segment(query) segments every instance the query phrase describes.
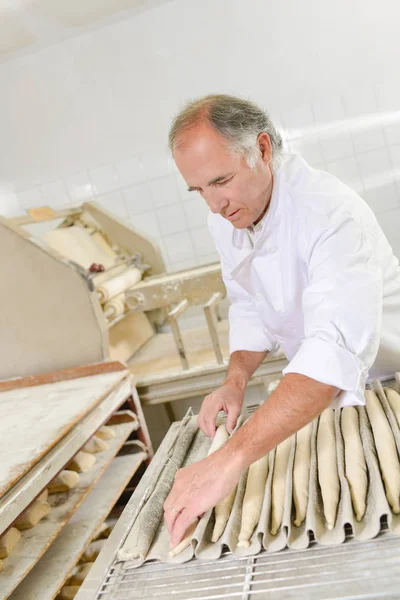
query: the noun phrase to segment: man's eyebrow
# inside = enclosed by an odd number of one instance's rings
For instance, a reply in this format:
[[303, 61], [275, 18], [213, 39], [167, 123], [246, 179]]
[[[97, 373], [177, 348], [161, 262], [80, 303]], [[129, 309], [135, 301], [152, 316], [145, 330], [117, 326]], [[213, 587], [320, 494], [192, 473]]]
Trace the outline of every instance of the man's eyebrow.
[[[234, 173], [229, 173], [217, 177], [208, 182], [208, 185], [214, 185], [229, 178], [229, 177], [233, 176]], [[200, 188], [194, 187], [189, 187], [188, 190], [189, 192], [198, 190]]]

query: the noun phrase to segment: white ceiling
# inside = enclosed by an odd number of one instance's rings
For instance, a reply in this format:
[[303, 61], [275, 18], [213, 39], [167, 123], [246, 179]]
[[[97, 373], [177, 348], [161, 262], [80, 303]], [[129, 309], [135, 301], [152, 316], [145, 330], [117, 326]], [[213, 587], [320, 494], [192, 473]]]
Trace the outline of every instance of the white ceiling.
[[155, 7], [171, 0], [0, 0], [0, 61], [7, 60], [21, 53], [44, 47], [64, 39], [78, 35], [86, 31], [129, 16], [135, 13]]

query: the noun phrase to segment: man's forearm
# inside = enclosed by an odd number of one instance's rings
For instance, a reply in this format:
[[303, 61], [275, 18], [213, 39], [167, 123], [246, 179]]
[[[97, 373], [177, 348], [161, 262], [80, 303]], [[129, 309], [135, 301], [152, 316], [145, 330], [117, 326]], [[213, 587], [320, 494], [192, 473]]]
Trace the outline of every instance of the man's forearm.
[[277, 446], [277, 445], [318, 416], [323, 410], [329, 406], [339, 392], [337, 388], [323, 384], [300, 374], [287, 374], [265, 404], [260, 407], [246, 424], [242, 426], [222, 449], [230, 458], [239, 463], [243, 470]]
[[255, 352], [242, 350], [240, 351], [233, 352], [231, 356], [227, 373], [224, 383], [233, 383], [242, 390], [244, 390], [248, 382], [258, 367], [262, 362], [267, 354], [267, 352]]

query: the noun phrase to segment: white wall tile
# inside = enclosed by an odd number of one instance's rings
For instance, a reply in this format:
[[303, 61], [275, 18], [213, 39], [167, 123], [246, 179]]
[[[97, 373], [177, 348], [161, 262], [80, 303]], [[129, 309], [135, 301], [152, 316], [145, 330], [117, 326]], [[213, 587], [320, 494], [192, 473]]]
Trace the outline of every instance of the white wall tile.
[[70, 205], [71, 201], [67, 192], [66, 185], [64, 181], [59, 180], [41, 186], [41, 194], [43, 198], [44, 203], [54, 208], [60, 209], [68, 207]]
[[115, 169], [118, 186], [119, 188], [123, 188], [128, 187], [141, 182], [145, 181], [146, 177], [143, 164], [139, 157], [130, 157], [130, 158], [116, 162]]
[[186, 200], [183, 204], [184, 209], [189, 227], [192, 229], [203, 226], [207, 224], [207, 219], [210, 212], [208, 207], [204, 199], [200, 195], [196, 193], [193, 199]]
[[93, 185], [94, 193], [97, 195], [102, 195], [118, 189], [117, 175], [115, 169], [113, 165], [106, 165], [89, 170], [89, 175]]
[[354, 148], [352, 139], [350, 133], [338, 131], [328, 134], [321, 135], [321, 144], [324, 158], [326, 162], [334, 161], [354, 155]]
[[154, 149], [154, 150], [144, 152], [141, 157], [146, 177], [149, 179], [166, 176], [175, 173], [175, 165], [169, 150]]
[[140, 231], [144, 233], [157, 240], [161, 235], [160, 229], [159, 228], [155, 211], [148, 211], [148, 212], [136, 215], [131, 216], [130, 220], [133, 226]]
[[400, 238], [399, 228], [400, 218], [400, 207], [399, 209], [383, 212], [378, 214], [377, 218], [383, 230], [389, 241], [389, 243], [393, 244], [395, 240], [399, 240]]
[[157, 209], [157, 218], [160, 230], [163, 236], [188, 230], [188, 225], [181, 201], [180, 203]]
[[207, 264], [218, 262], [220, 262], [220, 257], [216, 249], [215, 250], [215, 251], [204, 255], [198, 258], [198, 264], [204, 265]]
[[188, 232], [181, 232], [183, 233], [174, 234], [169, 236], [165, 236], [163, 239], [170, 261], [175, 264], [185, 260], [189, 260], [196, 257], [195, 256], [194, 248], [191, 236]]
[[317, 124], [323, 125], [324, 124], [330, 124], [334, 122], [341, 121], [344, 119], [345, 115], [342, 97], [339, 95], [328, 95], [313, 99], [312, 105], [314, 117]]
[[83, 172], [69, 176], [65, 178], [65, 183], [67, 188], [68, 194], [71, 199], [71, 203], [75, 204], [87, 201], [93, 198], [94, 192], [92, 183], [87, 172], [83, 170]]
[[380, 125], [376, 126], [371, 125], [367, 128], [359, 130], [356, 129], [352, 130], [352, 135], [354, 146], [356, 153], [361, 153], [383, 148], [386, 146], [386, 141], [384, 135], [383, 129]]
[[290, 152], [292, 152], [301, 156], [312, 166], [319, 164], [324, 161], [324, 157], [319, 139], [309, 139], [302, 137], [297, 139], [292, 140], [288, 143]]
[[127, 210], [129, 215], [137, 215], [148, 211], [153, 208], [153, 202], [148, 183], [142, 183], [122, 190], [123, 197], [124, 197]]
[[342, 94], [344, 107], [346, 116], [352, 118], [357, 118], [361, 116], [371, 116], [377, 113], [378, 109], [378, 105], [374, 87], [372, 85], [360, 87], [350, 88], [345, 89]]
[[356, 159], [353, 156], [340, 160], [327, 163], [326, 169], [357, 192], [357, 193], [361, 193], [364, 189]]
[[398, 190], [400, 194], [400, 145], [389, 148], [389, 154], [393, 171], [393, 176], [397, 184]]
[[386, 183], [393, 182], [393, 171], [387, 148], [357, 155], [357, 161], [364, 186], [366, 190], [380, 186]]
[[24, 211], [16, 195], [12, 192], [0, 191], [0, 215], [5, 217], [10, 218], [23, 215]]
[[23, 209], [28, 210], [26, 209], [33, 208], [43, 206], [44, 203], [40, 188], [35, 188], [18, 193], [17, 196], [19, 202]]
[[95, 202], [99, 203], [103, 207], [110, 212], [114, 214], [121, 219], [124, 220], [128, 219], [128, 213], [122, 193], [119, 191], [115, 191], [107, 194], [102, 195], [95, 198]]
[[399, 193], [394, 182], [389, 182], [376, 187], [371, 187], [364, 192], [362, 196], [367, 202], [373, 211], [377, 214], [383, 211], [398, 208], [400, 205]]
[[177, 189], [176, 178], [173, 174], [169, 176], [150, 181], [149, 186], [154, 206], [158, 208], [176, 203], [180, 201], [180, 196]]
[[198, 259], [194, 257], [191, 257], [193, 258], [181, 261], [180, 261], [173, 263], [172, 264], [173, 269], [176, 271], [193, 268], [197, 266], [198, 264]]
[[384, 132], [387, 143], [389, 146], [393, 145], [400, 144], [400, 109], [396, 116], [390, 124], [385, 124], [383, 127]]
[[285, 129], [291, 132], [308, 130], [312, 126], [314, 125], [314, 117], [311, 106], [309, 102], [303, 102], [292, 106], [292, 108], [283, 110], [281, 114], [282, 123]]
[[191, 234], [196, 252], [199, 257], [207, 255], [211, 253], [215, 250], [215, 245], [212, 237], [207, 227], [203, 227], [197, 229], [191, 230]]
[[378, 107], [378, 109], [384, 113], [389, 113], [393, 111], [399, 111], [400, 103], [400, 80], [396, 77], [392, 77], [374, 86]]

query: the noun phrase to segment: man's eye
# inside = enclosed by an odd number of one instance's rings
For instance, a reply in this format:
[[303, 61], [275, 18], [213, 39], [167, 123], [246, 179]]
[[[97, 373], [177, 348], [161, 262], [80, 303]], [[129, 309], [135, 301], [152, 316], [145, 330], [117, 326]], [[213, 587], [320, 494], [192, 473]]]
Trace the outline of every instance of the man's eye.
[[219, 182], [218, 181], [217, 185], [223, 185], [230, 181], [233, 178], [231, 177], [227, 179]]

